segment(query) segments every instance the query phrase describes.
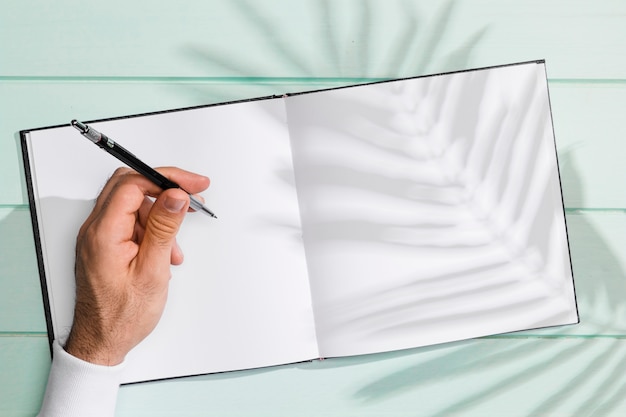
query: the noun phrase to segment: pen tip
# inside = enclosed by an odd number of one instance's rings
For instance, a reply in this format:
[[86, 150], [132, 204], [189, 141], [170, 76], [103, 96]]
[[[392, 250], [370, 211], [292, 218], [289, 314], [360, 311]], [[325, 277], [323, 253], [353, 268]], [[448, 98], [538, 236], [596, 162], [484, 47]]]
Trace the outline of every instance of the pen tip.
[[74, 126], [77, 124], [77, 120], [75, 119], [74, 118], [71, 122], [71, 125]]

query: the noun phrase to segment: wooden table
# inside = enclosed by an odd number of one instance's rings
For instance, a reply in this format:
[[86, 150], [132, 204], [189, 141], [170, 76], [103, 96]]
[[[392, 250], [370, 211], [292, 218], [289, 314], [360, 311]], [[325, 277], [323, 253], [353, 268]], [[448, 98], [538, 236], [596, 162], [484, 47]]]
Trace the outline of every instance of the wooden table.
[[178, 2], [111, 0], [103, 2], [4, 0], [0, 17], [0, 416], [33, 416], [38, 411], [48, 372], [50, 359], [18, 138], [19, 129], [64, 123], [74, 118], [86, 120], [225, 101], [233, 99], [337, 86], [386, 78], [408, 76], [546, 58], [581, 325], [513, 334], [400, 352], [126, 386], [121, 389], [117, 416], [449, 416], [626, 415], [626, 91], [626, 2], [619, 0], [446, 1], [271, 0], [247, 1], [194, 0]]

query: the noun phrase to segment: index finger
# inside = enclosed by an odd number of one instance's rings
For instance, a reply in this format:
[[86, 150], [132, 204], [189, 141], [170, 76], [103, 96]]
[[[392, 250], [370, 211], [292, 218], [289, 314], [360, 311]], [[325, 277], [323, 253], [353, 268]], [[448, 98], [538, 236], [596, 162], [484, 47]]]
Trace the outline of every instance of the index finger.
[[[122, 167], [117, 169], [104, 186], [89, 217], [84, 224], [87, 225], [105, 209], [109, 205], [112, 196], [122, 184], [135, 184], [140, 191], [146, 196], [154, 197], [158, 197], [163, 190], [154, 184], [144, 176], [129, 168]], [[163, 167], [155, 169], [165, 176], [175, 182], [186, 191], [192, 194], [196, 194], [208, 188], [210, 181], [208, 177], [174, 167]]]
[[178, 168], [174, 167], [161, 167], [156, 169], [156, 170], [171, 180], [175, 182], [186, 191], [192, 194], [200, 193], [208, 188], [210, 184], [210, 180], [208, 177]]

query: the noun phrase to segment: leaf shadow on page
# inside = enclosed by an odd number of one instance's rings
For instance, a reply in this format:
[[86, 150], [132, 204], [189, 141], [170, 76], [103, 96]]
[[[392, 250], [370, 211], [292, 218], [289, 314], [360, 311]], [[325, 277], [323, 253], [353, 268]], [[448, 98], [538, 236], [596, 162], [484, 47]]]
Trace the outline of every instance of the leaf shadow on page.
[[[238, 45], [233, 41], [240, 38], [238, 33], [221, 37], [218, 42], [207, 41], [203, 44], [184, 45], [180, 52], [195, 64], [227, 75], [224, 82], [201, 84], [180, 84], [175, 88], [211, 101], [232, 100], [264, 95], [287, 93], [353, 84], [382, 78], [412, 76], [433, 72], [456, 70], [466, 68], [472, 52], [487, 31], [485, 27], [467, 35], [462, 43], [451, 48], [443, 45], [444, 36], [455, 20], [455, 1], [449, 1], [434, 9], [431, 15], [425, 17], [413, 1], [385, 2], [367, 1], [359, 4], [347, 3], [343, 5], [327, 0], [300, 5], [307, 10], [298, 13], [300, 20], [279, 20], [260, 5], [246, 0], [231, 2], [237, 23], [233, 25], [233, 31], [243, 22], [246, 32], [258, 35], [249, 39], [250, 43], [247, 47], [255, 50], [255, 54], [238, 54]], [[290, 166], [277, 171], [278, 178], [292, 186], [293, 172]], [[314, 37], [293, 37], [294, 22], [302, 33], [319, 33]], [[295, 231], [300, 225], [287, 224], [279, 219], [268, 219], [268, 224], [280, 224]], [[247, 93], [237, 93], [236, 83], [245, 84]], [[394, 187], [390, 182], [378, 184], [382, 187]], [[396, 23], [391, 29], [388, 24], [389, 20]]]
[[[583, 337], [564, 338], [550, 337], [562, 333], [557, 329], [550, 329], [546, 339], [534, 333], [536, 337], [471, 340], [408, 350], [306, 363], [190, 378], [176, 381], [212, 381], [245, 377], [296, 368], [309, 372], [330, 372], [334, 369], [346, 368], [345, 372], [357, 372], [365, 367], [388, 361], [387, 366], [378, 366], [361, 381], [362, 387], [353, 392], [353, 398], [365, 407], [384, 406], [387, 402], [400, 401], [410, 397], [415, 410], [419, 410], [420, 404], [429, 404], [432, 412], [418, 415], [441, 416], [470, 413], [474, 410], [492, 409], [494, 403], [506, 401], [518, 404], [522, 397], [525, 406], [534, 411], [522, 415], [561, 413], [580, 416], [608, 414], [621, 404], [626, 389], [621, 370], [626, 358], [619, 346], [620, 340], [590, 340]], [[584, 326], [593, 319], [596, 334], [615, 332], [623, 334], [625, 326], [616, 327], [612, 316], [625, 308], [621, 295], [626, 289], [621, 279], [624, 274], [616, 255], [591, 223], [582, 216], [569, 213], [568, 222], [579, 302]], [[561, 160], [561, 175], [570, 179], [577, 176], [575, 166], [568, 164], [567, 154]], [[541, 390], [533, 389], [531, 397], [526, 389], [530, 385], [541, 385]], [[563, 368], [572, 369], [565, 377], [558, 377]], [[572, 398], [583, 397], [578, 406], [572, 406]], [[594, 310], [610, 310], [611, 315], [604, 316]], [[567, 334], [567, 329], [575, 331], [576, 327], [564, 328], [563, 334]], [[484, 377], [485, 373], [496, 373], [496, 377], [490, 376]], [[441, 395], [432, 397], [433, 388]], [[359, 368], [352, 371], [346, 369], [355, 366]]]
[[[259, 7], [247, 2], [235, 2], [239, 16], [248, 21], [250, 30], [256, 30], [260, 35], [255, 42], [268, 42], [260, 47], [269, 52], [262, 60], [251, 62], [244, 57], [233, 56], [226, 41], [222, 47], [189, 45], [185, 52], [200, 64], [212, 61], [246, 83], [256, 83], [253, 76], [319, 76], [327, 73], [306, 58], [323, 56], [316, 51], [324, 51], [335, 68], [330, 74], [344, 76], [363, 76], [364, 72], [354, 74], [349, 70], [355, 67], [345, 61], [357, 57], [366, 76], [380, 76], [368, 72], [370, 67], [364, 63], [376, 61], [373, 57], [378, 50], [368, 50], [365, 46], [367, 42], [358, 43], [349, 54], [345, 54], [351, 38], [367, 39], [367, 29], [376, 14], [376, 4], [366, 1], [364, 9], [355, 10], [358, 31], [338, 31], [332, 21], [338, 18], [329, 2], [319, 2], [318, 14], [311, 15], [311, 20], [322, 19], [328, 22], [328, 42], [309, 45], [292, 45], [284, 40], [290, 37], [280, 36], [281, 22], [272, 21]], [[472, 371], [477, 367], [492, 367], [512, 361], [522, 360], [535, 349], [532, 340], [517, 347], [497, 348], [492, 352], [481, 347], [474, 347], [473, 342], [462, 342], [461, 353], [428, 362], [428, 366], [389, 376], [365, 386], [355, 397], [371, 401], [380, 401], [396, 394], [431, 382], [432, 373], [441, 366], [446, 370], [442, 374], [449, 378]], [[384, 72], [384, 76], [412, 75], [432, 69], [432, 59], [452, 15], [454, 1], [443, 6], [433, 23], [425, 22], [414, 30], [418, 21], [409, 1], [400, 4], [407, 13], [405, 19], [400, 20], [394, 36], [402, 42], [391, 43], [397, 46], [386, 51], [385, 66], [397, 69], [394, 73]], [[349, 223], [330, 223], [319, 225], [319, 233], [328, 240], [337, 240], [348, 231], [357, 241], [385, 240], [386, 244], [405, 247], [420, 247], [420, 236], [411, 229], [425, 229], [450, 230], [455, 226], [445, 223], [435, 226], [431, 224]], [[359, 187], [368, 192], [406, 197], [416, 185], [415, 181], [408, 182], [355, 168], [338, 167], [328, 163], [327, 172], [335, 170], [332, 177], [342, 174], [346, 186]], [[545, 375], [551, 361], [547, 359], [531, 372], [512, 373], [510, 378], [499, 382], [494, 389], [494, 394], [513, 389], [524, 380], [538, 378]], [[484, 30], [467, 37], [468, 42], [449, 54], [449, 66], [443, 65], [444, 69], [462, 68], [469, 59], [472, 47], [481, 39]], [[487, 401], [491, 397], [488, 391], [451, 404], [451, 410]], [[586, 347], [582, 345], [572, 351], [557, 347], [553, 358], [561, 357], [566, 361], [574, 361], [573, 353], [584, 353]], [[450, 205], [440, 199], [422, 195], [415, 204], [438, 206], [444, 209]], [[584, 226], [584, 240], [606, 246], [590, 224]], [[485, 246], [477, 243], [459, 242], [454, 243], [444, 241], [440, 245], [475, 248], [479, 250]], [[461, 278], [457, 271], [452, 270], [443, 278], [450, 283], [458, 282]], [[493, 268], [497, 272], [498, 263], [487, 263], [474, 269], [476, 273]], [[579, 302], [583, 302], [587, 293], [577, 276]], [[407, 288], [415, 292], [429, 281], [407, 283]], [[605, 262], [620, 271], [616, 258], [611, 255]], [[332, 367], [347, 360], [340, 359], [324, 362], [324, 366]], [[533, 230], [540, 237], [546, 225], [536, 224]], [[419, 47], [422, 43], [414, 40], [421, 36], [429, 40], [425, 49]], [[413, 353], [446, 348], [433, 347], [408, 351]], [[383, 355], [363, 357], [364, 362], [376, 361]], [[575, 233], [570, 226], [570, 239], [575, 248]], [[538, 409], [545, 409], [555, 401], [539, 404]], [[467, 294], [467, 289], [457, 288], [457, 295]], [[567, 381], [575, 387], [580, 386], [580, 380]], [[384, 309], [374, 314], [394, 314]], [[536, 153], [528, 156], [531, 165]], [[267, 92], [277, 92], [271, 84]], [[393, 298], [394, 294], [383, 294], [379, 296]], [[603, 291], [594, 286], [593, 294]], [[399, 352], [390, 355], [395, 357], [407, 353]], [[618, 293], [608, 292], [614, 299]], [[359, 310], [358, 303], [350, 308]], [[615, 306], [623, 304], [613, 299]], [[403, 43], [410, 46], [405, 49], [401, 47]], [[196, 89], [199, 95], [207, 93]], [[435, 298], [425, 302], [436, 303]], [[423, 246], [437, 247], [431, 243]], [[527, 180], [522, 186], [530, 186]]]
[[[550, 122], [545, 91], [533, 74], [519, 89], [524, 95], [511, 101], [487, 98], [488, 94], [498, 94], [500, 78], [492, 80], [490, 71], [454, 75], [454, 82], [438, 76], [415, 84], [423, 91], [398, 92], [399, 98], [384, 99], [384, 87], [376, 98], [384, 103], [413, 99], [396, 130], [392, 119], [374, 101], [369, 105], [350, 101], [350, 91], [342, 90], [333, 101], [320, 96], [318, 102], [290, 112], [292, 138], [303, 143], [293, 145], [302, 208], [304, 237], [307, 249], [314, 298], [324, 300], [316, 307], [323, 340], [339, 338], [359, 328], [351, 337], [360, 338], [395, 336], [402, 332], [424, 330], [469, 319], [473, 321], [483, 314], [495, 327], [472, 330], [473, 336], [496, 333], [506, 328], [493, 323], [503, 312], [506, 320], [517, 322], [509, 330], [542, 327], [548, 323], [567, 322], [568, 306], [549, 306], [559, 294], [560, 281], [552, 282], [566, 266], [562, 249], [564, 238], [560, 196], [550, 145], [546, 140]], [[379, 271], [392, 285], [366, 283], [362, 287], [358, 279], [344, 276], [369, 275], [366, 268], [378, 268], [379, 263], [386, 266]], [[316, 298], [316, 288], [335, 288], [345, 280], [351, 290], [343, 294]], [[339, 125], [362, 127], [337, 134], [317, 127]], [[381, 187], [374, 177], [380, 176], [389, 184]], [[355, 246], [363, 249], [363, 259], [353, 250]], [[474, 108], [488, 113], [479, 117]], [[341, 270], [325, 266], [338, 263]], [[386, 92], [395, 95], [391, 84]], [[368, 255], [378, 260], [369, 263]], [[537, 311], [535, 322], [531, 312]]]
[[[394, 358], [413, 352], [417, 364], [396, 370], [367, 383], [354, 393], [355, 398], [367, 404], [379, 403], [404, 395], [410, 395], [418, 401], [430, 399], [421, 397], [434, 385], [453, 386], [462, 380], [464, 389], [460, 391], [449, 391], [443, 405], [430, 416], [444, 416], [470, 412], [494, 401], [506, 399], [519, 402], [520, 396], [527, 394], [523, 387], [542, 384], [542, 396], [524, 397], [525, 406], [531, 410], [526, 415], [546, 415], [552, 413], [566, 413], [577, 416], [608, 415], [623, 403], [626, 387], [622, 370], [626, 363], [620, 337], [626, 329], [625, 321], [615, 316], [626, 307], [622, 295], [626, 290], [626, 285], [622, 278], [625, 272], [618, 261], [618, 257], [589, 220], [583, 215], [569, 213], [568, 228], [582, 326], [591, 334], [606, 335], [618, 334], [615, 338], [588, 339], [586, 334], [577, 332], [577, 327], [550, 328], [550, 333], [529, 334], [527, 338], [493, 337], [387, 354]], [[561, 175], [580, 187], [576, 168], [566, 153], [561, 160]], [[483, 378], [484, 371], [501, 371], [498, 378]], [[435, 360], [420, 360], [434, 351], [443, 352]], [[572, 370], [566, 377], [555, 378], [564, 368]], [[333, 366], [333, 361], [325, 361], [326, 366]]]

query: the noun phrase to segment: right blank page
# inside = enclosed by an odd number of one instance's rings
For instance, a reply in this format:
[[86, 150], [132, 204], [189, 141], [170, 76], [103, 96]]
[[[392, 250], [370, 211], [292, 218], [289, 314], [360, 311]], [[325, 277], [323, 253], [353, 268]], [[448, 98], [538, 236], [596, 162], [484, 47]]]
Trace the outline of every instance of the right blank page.
[[367, 85], [287, 97], [287, 112], [320, 351], [323, 357], [350, 355], [401, 349], [512, 331], [578, 322], [544, 64], [536, 62], [522, 64]]

